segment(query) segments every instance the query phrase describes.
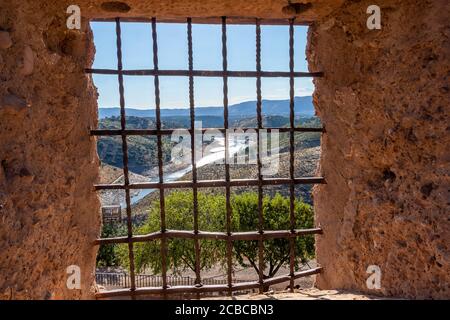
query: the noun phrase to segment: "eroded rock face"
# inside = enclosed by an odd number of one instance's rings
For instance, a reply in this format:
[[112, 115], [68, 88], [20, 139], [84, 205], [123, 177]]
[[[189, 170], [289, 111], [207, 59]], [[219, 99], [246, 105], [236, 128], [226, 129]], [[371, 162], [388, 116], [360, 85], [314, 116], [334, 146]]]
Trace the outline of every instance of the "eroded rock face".
[[33, 73], [34, 65], [34, 53], [30, 46], [25, 46], [24, 50], [23, 48], [23, 53], [22, 60], [20, 63], [20, 69], [19, 71], [20, 75], [27, 76], [32, 74]]
[[3, 112], [19, 112], [25, 110], [29, 105], [26, 100], [22, 98], [12, 94], [7, 94], [1, 99], [0, 104], [0, 108], [1, 108]]
[[[324, 273], [318, 277], [317, 286], [323, 289], [347, 289], [393, 296], [417, 298], [450, 298], [450, 228], [449, 125], [450, 121], [449, 90], [450, 50], [448, 43], [450, 32], [448, 19], [449, 5], [447, 1], [383, 1], [381, 7], [382, 29], [370, 31], [366, 27], [366, 9], [372, 1], [361, 1], [348, 4], [322, 20], [310, 30], [308, 54], [311, 69], [325, 71], [325, 78], [316, 80], [315, 105], [327, 131], [322, 141], [321, 169], [328, 184], [316, 187], [314, 192], [316, 220], [324, 228], [324, 234], [317, 237], [317, 259], [324, 267]], [[380, 290], [369, 290], [366, 285], [368, 265], [379, 265], [382, 273]]]
[[91, 18], [105, 17], [114, 18], [118, 16], [125, 17], [151, 17], [153, 16], [167, 18], [206, 17], [216, 17], [225, 16], [234, 17], [285, 18], [295, 15], [300, 19], [304, 21], [314, 21], [320, 17], [330, 13], [345, 2], [345, 0], [292, 0], [290, 6], [287, 0], [254, 0], [250, 1], [236, 0], [188, 0], [173, 0], [169, 1], [153, 0], [96, 1], [88, 0], [81, 0], [76, 3], [80, 6], [84, 16]]
[[0, 49], [7, 49], [12, 46], [12, 41], [9, 32], [5, 31], [0, 31]]
[[[89, 128], [96, 125], [96, 100], [91, 80], [83, 73], [83, 69], [92, 61], [92, 48], [87, 45], [91, 36], [86, 23], [78, 33], [78, 41], [85, 50], [80, 55], [77, 50], [54, 53], [42, 39], [54, 18], [59, 22], [51, 26], [64, 35], [67, 30], [65, 24], [65, 5], [59, 2], [37, 1], [0, 1], [0, 30], [8, 30], [8, 38], [13, 40], [11, 44], [2, 34], [0, 54], [0, 255], [0, 299], [68, 299], [92, 297], [92, 289], [96, 252], [97, 248], [91, 242], [99, 235], [100, 223], [98, 199], [92, 189], [98, 170], [95, 142], [89, 135]], [[81, 290], [68, 290], [66, 286], [67, 275], [66, 268], [71, 265], [78, 265], [81, 270]], [[55, 44], [64, 45], [65, 37], [55, 40]]]

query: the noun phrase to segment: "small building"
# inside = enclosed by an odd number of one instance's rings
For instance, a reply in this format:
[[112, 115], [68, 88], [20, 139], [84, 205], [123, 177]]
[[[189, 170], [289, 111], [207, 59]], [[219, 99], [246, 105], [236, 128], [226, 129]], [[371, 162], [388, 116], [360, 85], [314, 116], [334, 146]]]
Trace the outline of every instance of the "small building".
[[121, 205], [110, 205], [106, 206], [102, 206], [102, 217], [103, 223], [111, 223], [120, 222], [121, 220]]

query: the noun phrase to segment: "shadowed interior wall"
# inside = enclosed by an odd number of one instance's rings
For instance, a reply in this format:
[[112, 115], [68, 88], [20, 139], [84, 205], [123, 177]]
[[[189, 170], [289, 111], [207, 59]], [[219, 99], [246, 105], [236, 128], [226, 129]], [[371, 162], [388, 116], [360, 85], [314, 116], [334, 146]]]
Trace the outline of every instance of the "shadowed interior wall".
[[[318, 287], [366, 290], [365, 284], [367, 264], [378, 264], [383, 271], [381, 294], [414, 297], [444, 297], [449, 295], [448, 216], [448, 113], [448, 24], [443, 1], [382, 1], [382, 31], [370, 31], [365, 28], [367, 1], [317, 0], [296, 14], [300, 20], [317, 21], [310, 33], [309, 59], [311, 71], [325, 71], [325, 78], [316, 82], [315, 105], [327, 129], [323, 144], [321, 167], [328, 184], [315, 189], [316, 220], [324, 229], [324, 235], [317, 238], [317, 259], [324, 267], [324, 273], [318, 279]], [[101, 6], [104, 1], [93, 0], [65, 1], [0, 0], [0, 298], [68, 299], [92, 297], [96, 249], [92, 244], [100, 232], [99, 202], [91, 186], [99, 176], [95, 140], [89, 136], [89, 129], [96, 127], [96, 94], [90, 77], [84, 74], [84, 68], [90, 65], [93, 57], [92, 36], [88, 29], [87, 18], [125, 16], [135, 17], [236, 16], [290, 18], [293, 11], [282, 11], [288, 1], [196, 0], [149, 1], [133, 0]], [[72, 4], [80, 5], [83, 21], [81, 31], [69, 31], [66, 27], [66, 8]], [[68, 290], [66, 268], [73, 264], [81, 267], [81, 290]]]
[[[342, 288], [402, 297], [429, 298], [448, 298], [450, 294], [450, 228], [449, 125], [450, 121], [449, 92], [450, 51], [449, 42], [450, 31], [448, 19], [449, 1], [382, 1], [381, 8], [382, 30], [369, 30], [366, 26], [366, 8], [375, 1], [350, 2], [321, 20], [310, 31], [308, 53], [310, 68], [324, 70], [326, 78], [315, 80], [314, 103], [327, 131], [322, 141], [321, 169], [327, 181], [326, 185], [316, 186], [314, 193], [316, 221], [324, 228], [324, 234], [317, 237], [317, 260], [324, 266], [324, 273], [318, 276], [317, 283], [318, 288]], [[381, 290], [369, 290], [366, 285], [368, 265], [378, 265], [381, 269]]]
[[[96, 124], [96, 95], [91, 81], [83, 72], [84, 68], [93, 58], [92, 46], [89, 41], [91, 36], [84, 23], [82, 31], [71, 32], [65, 27], [66, 6], [44, 1], [12, 1], [0, 0], [0, 27], [2, 34], [0, 49], [0, 160], [0, 299], [34, 299], [89, 298], [93, 279], [96, 249], [91, 243], [99, 234], [100, 224], [99, 203], [92, 186], [98, 175], [98, 164], [94, 139], [89, 136], [89, 129]], [[78, 265], [81, 271], [81, 290], [68, 290], [66, 286], [66, 268], [71, 265]]]

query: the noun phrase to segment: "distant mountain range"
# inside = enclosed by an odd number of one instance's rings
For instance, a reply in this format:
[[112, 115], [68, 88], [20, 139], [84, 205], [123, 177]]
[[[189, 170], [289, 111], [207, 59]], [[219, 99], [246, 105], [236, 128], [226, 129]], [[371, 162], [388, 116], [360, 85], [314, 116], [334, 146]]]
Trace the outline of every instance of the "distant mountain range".
[[[262, 100], [262, 113], [266, 116], [289, 116], [290, 112], [289, 106], [291, 101], [287, 100]], [[256, 116], [256, 101], [248, 101], [229, 106], [229, 116], [236, 118], [242, 117], [243, 118]], [[303, 97], [295, 97], [295, 115], [304, 116], [314, 116], [315, 112], [311, 96], [305, 96]], [[196, 116], [223, 116], [223, 107], [196, 107], [195, 112]], [[189, 116], [190, 114], [189, 108], [179, 108], [173, 109], [165, 108], [161, 110], [161, 117], [185, 116]], [[126, 116], [145, 117], [155, 117], [155, 110], [153, 109], [141, 110], [143, 109], [126, 108]], [[116, 107], [101, 107], [99, 110], [99, 118], [102, 119], [114, 116], [120, 116], [120, 108]]]

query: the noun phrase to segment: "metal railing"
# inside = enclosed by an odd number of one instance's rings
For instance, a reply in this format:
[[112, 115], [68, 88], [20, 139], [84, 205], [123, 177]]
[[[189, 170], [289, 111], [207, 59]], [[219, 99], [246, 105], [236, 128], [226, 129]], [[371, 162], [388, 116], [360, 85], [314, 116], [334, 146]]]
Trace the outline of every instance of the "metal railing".
[[[127, 288], [131, 285], [130, 274], [126, 273], [110, 272], [96, 272], [95, 277], [97, 285], [116, 289], [117, 288]], [[163, 283], [163, 277], [159, 275], [143, 274], [135, 274], [135, 279], [136, 287], [161, 287]], [[195, 285], [195, 278], [188, 276], [179, 276], [169, 275], [166, 280], [169, 286], [191, 286]], [[206, 285], [222, 285], [228, 283], [228, 279], [203, 278], [202, 283]], [[240, 279], [233, 279], [232, 283], [243, 283], [248, 282], [248, 280]], [[235, 293], [245, 294], [251, 292], [253, 290], [246, 290]]]

